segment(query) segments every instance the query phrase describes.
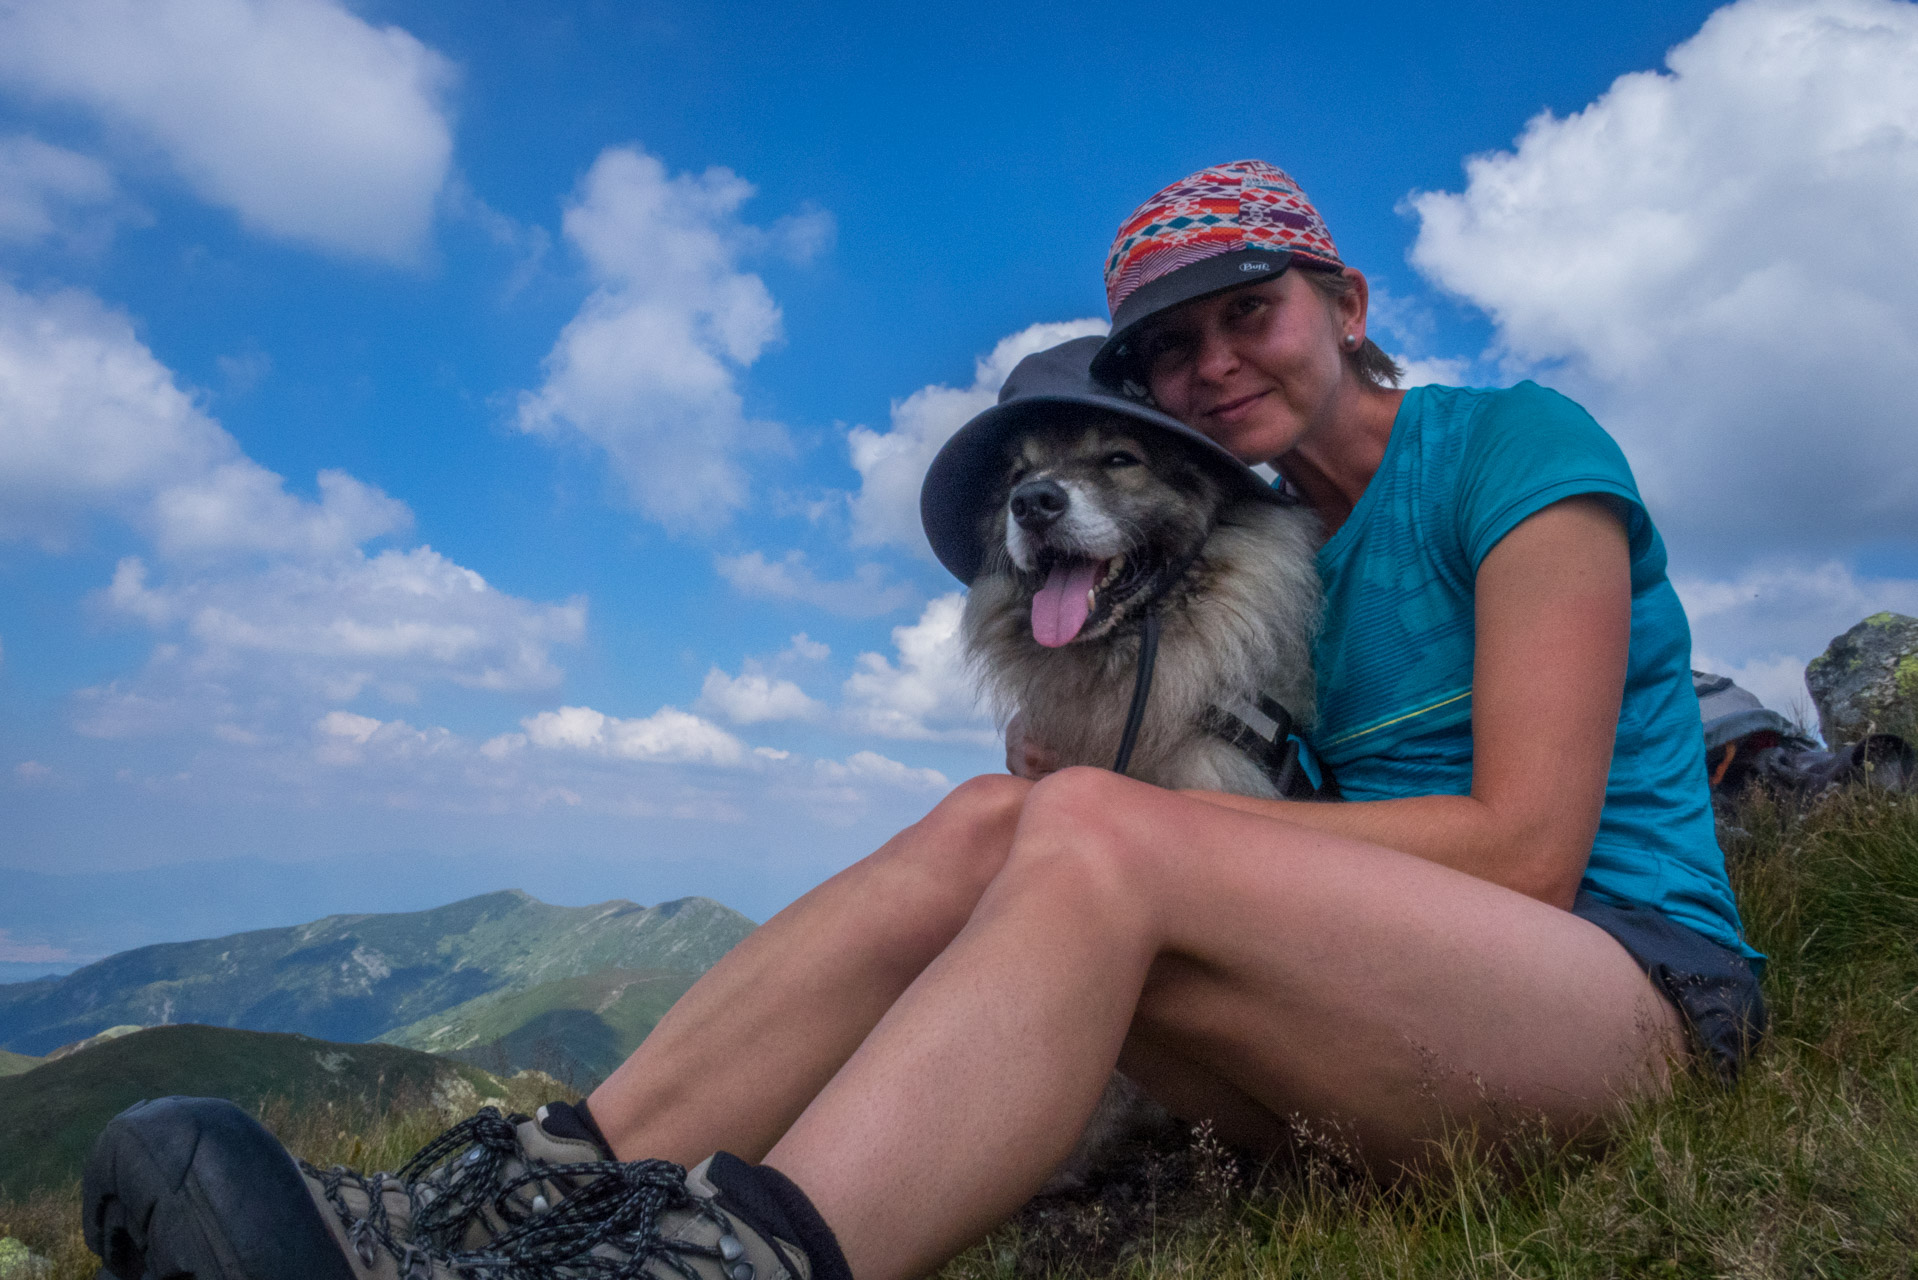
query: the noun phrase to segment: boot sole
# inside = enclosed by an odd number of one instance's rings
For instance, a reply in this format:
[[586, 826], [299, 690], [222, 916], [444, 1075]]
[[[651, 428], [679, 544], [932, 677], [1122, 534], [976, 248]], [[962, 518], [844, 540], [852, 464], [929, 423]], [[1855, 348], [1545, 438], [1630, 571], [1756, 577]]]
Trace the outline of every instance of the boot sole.
[[289, 1151], [239, 1107], [219, 1099], [170, 1097], [136, 1104], [113, 1119], [95, 1142], [83, 1174], [83, 1229], [87, 1245], [105, 1261], [105, 1272], [124, 1280], [354, 1280]]

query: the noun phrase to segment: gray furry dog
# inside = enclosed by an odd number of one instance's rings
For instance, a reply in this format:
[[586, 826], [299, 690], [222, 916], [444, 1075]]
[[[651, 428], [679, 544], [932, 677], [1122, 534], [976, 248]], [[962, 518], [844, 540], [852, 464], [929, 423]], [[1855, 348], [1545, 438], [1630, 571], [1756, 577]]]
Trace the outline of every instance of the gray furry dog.
[[[1315, 715], [1311, 644], [1319, 622], [1321, 595], [1315, 556], [1321, 525], [1304, 508], [1277, 504], [1177, 437], [1126, 416], [1085, 407], [1062, 408], [1004, 440], [996, 490], [981, 519], [984, 554], [963, 612], [962, 635], [969, 658], [1002, 722], [1017, 712], [1028, 738], [1049, 748], [1060, 764], [1112, 765], [1130, 707], [1146, 609], [1159, 611], [1161, 633], [1149, 700], [1127, 774], [1166, 788], [1204, 788], [1272, 798], [1277, 790], [1260, 763], [1218, 733], [1213, 715], [1267, 695], [1304, 727]], [[1126, 1138], [1170, 1128], [1171, 1117], [1123, 1074], [1115, 1072], [1076, 1149], [1041, 1191], [1055, 1195], [1081, 1187]]]
[[1319, 622], [1321, 595], [1315, 560], [1321, 526], [1309, 510], [1256, 498], [1176, 437], [1117, 414], [1074, 408], [1050, 416], [1005, 441], [997, 493], [982, 517], [984, 557], [964, 610], [961, 634], [969, 657], [1001, 722], [1018, 712], [1027, 736], [1055, 753], [1061, 764], [1111, 765], [1132, 698], [1144, 610], [1158, 609], [1162, 632], [1150, 697], [1128, 774], [1163, 787], [1214, 789], [1267, 798], [1277, 793], [1259, 763], [1212, 728], [1211, 710], [1245, 704], [1264, 692], [1306, 727], [1315, 715], [1311, 644]]

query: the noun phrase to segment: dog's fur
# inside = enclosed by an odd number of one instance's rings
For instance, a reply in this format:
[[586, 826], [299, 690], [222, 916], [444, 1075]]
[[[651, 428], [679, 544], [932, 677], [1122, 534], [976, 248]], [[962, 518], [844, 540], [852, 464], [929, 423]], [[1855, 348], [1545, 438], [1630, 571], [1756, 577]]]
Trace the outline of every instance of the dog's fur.
[[[1053, 751], [1061, 764], [1112, 765], [1132, 698], [1144, 605], [1160, 587], [1161, 638], [1150, 697], [1129, 774], [1163, 787], [1212, 789], [1272, 797], [1272, 784], [1252, 758], [1204, 727], [1208, 707], [1229, 707], [1267, 693], [1305, 727], [1314, 719], [1314, 692], [1310, 647], [1321, 615], [1315, 559], [1320, 526], [1311, 512], [1230, 491], [1215, 471], [1172, 435], [1142, 430], [1118, 415], [1083, 412], [1012, 439], [995, 499], [983, 518], [984, 566], [972, 584], [961, 627], [968, 655], [1002, 721], [1017, 711], [1029, 738]], [[1123, 555], [1123, 567], [1096, 589], [1091, 614], [1071, 643], [1048, 649], [1033, 634], [1032, 602], [1053, 563], [1063, 556], [1106, 561]], [[1068, 497], [1065, 512], [1044, 528], [1025, 527], [1009, 513], [1015, 487], [1047, 478]]]
[[[985, 563], [973, 582], [961, 625], [965, 647], [1001, 720], [1020, 713], [1026, 735], [1052, 752], [1060, 765], [1112, 765], [1133, 696], [1143, 610], [1160, 590], [1161, 637], [1147, 710], [1128, 773], [1167, 788], [1205, 788], [1271, 798], [1275, 787], [1258, 764], [1203, 723], [1209, 707], [1229, 708], [1266, 693], [1304, 727], [1315, 717], [1310, 645], [1319, 623], [1321, 596], [1315, 554], [1321, 529], [1315, 515], [1235, 491], [1176, 437], [1145, 431], [1116, 415], [1080, 411], [1009, 441], [998, 488], [981, 524]], [[1171, 1117], [1122, 1074], [1115, 1072], [1076, 1149], [1041, 1191], [1051, 1195], [1079, 1188], [1127, 1137], [1170, 1128]], [[1086, 620], [1072, 641], [1047, 648], [1034, 635], [1033, 598], [1061, 556], [1106, 562]], [[1053, 480], [1065, 494], [1066, 508], [1049, 522], [1016, 520], [1011, 509], [1014, 489], [1033, 480]]]

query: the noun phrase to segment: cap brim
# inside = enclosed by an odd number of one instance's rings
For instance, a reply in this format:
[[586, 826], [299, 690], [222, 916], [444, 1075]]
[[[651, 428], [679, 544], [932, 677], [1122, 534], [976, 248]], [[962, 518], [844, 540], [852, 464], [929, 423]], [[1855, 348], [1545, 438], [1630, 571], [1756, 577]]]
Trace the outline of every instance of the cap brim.
[[1084, 409], [1117, 415], [1180, 439], [1202, 459], [1212, 462], [1227, 485], [1248, 497], [1283, 503], [1287, 499], [1237, 458], [1208, 437], [1158, 409], [1114, 395], [1054, 393], [1027, 396], [984, 410], [953, 435], [935, 456], [921, 487], [921, 520], [936, 558], [960, 581], [970, 585], [984, 564], [983, 523], [1001, 478], [1006, 442], [1041, 418], [1064, 409]]
[[1091, 376], [1110, 386], [1121, 386], [1133, 361], [1132, 345], [1144, 324], [1162, 312], [1202, 298], [1279, 277], [1294, 263], [1293, 250], [1249, 247], [1213, 256], [1181, 267], [1136, 288], [1116, 310], [1111, 333], [1090, 362]]

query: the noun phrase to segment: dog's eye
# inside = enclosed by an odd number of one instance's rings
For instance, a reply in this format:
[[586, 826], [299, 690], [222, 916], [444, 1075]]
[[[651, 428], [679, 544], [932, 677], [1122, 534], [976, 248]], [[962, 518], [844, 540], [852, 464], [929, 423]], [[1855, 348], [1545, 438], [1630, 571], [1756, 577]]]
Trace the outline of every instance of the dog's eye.
[[1103, 460], [1103, 465], [1109, 468], [1117, 468], [1141, 465], [1141, 459], [1128, 451], [1118, 450], [1107, 455]]

